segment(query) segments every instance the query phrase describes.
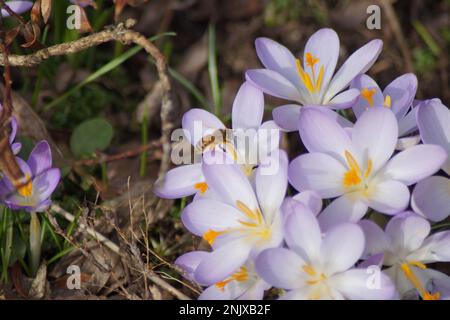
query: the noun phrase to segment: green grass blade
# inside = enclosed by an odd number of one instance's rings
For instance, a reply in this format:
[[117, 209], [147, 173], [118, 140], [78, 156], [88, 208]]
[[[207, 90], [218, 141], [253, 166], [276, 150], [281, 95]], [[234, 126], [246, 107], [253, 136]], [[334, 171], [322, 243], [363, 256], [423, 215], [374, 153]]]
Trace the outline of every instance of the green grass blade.
[[416, 20], [415, 19], [412, 23], [415, 29], [420, 36], [434, 55], [437, 57], [439, 57], [441, 50], [439, 46], [433, 38], [426, 28], [420, 21]]
[[177, 81], [179, 83], [192, 94], [195, 99], [200, 103], [203, 108], [208, 109], [212, 112], [212, 110], [205, 97], [191, 82], [182, 75], [175, 70], [169, 67], [168, 71], [171, 77]]

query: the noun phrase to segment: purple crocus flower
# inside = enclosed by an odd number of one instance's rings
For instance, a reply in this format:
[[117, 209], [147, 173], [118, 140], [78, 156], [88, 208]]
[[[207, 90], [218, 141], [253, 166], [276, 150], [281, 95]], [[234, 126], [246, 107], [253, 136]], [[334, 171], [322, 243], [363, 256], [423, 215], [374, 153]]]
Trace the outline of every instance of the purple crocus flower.
[[[21, 14], [29, 10], [33, 6], [33, 2], [29, 1], [6, 1], [5, 4], [14, 12], [18, 14]], [[4, 9], [1, 10], [2, 17], [8, 17], [10, 16], [8, 12]]]
[[315, 216], [306, 206], [299, 203], [295, 206], [295, 210], [286, 220], [284, 226], [285, 239], [289, 249], [283, 248], [273, 248], [263, 251], [256, 259], [256, 269], [259, 275], [268, 283], [275, 287], [289, 290], [281, 299], [303, 300], [308, 299], [392, 299], [395, 290], [389, 278], [381, 272], [379, 286], [369, 286], [370, 275], [365, 269], [353, 267], [360, 258], [364, 249], [364, 235], [360, 227], [351, 223], [343, 223], [330, 228], [324, 235]]
[[21, 185], [17, 187], [6, 177], [0, 182], [0, 194], [5, 204], [12, 209], [21, 209], [33, 212], [41, 212], [46, 210], [51, 203], [50, 197], [60, 180], [60, 171], [56, 168], [52, 168], [52, 160], [50, 147], [46, 141], [40, 141], [34, 148], [31, 153], [27, 162], [19, 158], [16, 158], [19, 165], [25, 175], [26, 179]]
[[354, 115], [358, 118], [368, 109], [374, 107], [383, 107], [390, 108], [395, 115], [398, 122], [398, 131], [399, 139], [397, 143], [397, 149], [403, 150], [420, 142], [420, 136], [407, 137], [417, 129], [415, 110], [411, 110], [417, 89], [417, 77], [413, 74], [409, 73], [401, 76], [394, 80], [382, 91], [374, 80], [367, 75], [361, 75], [354, 79], [350, 87], [359, 90], [360, 94], [359, 98], [353, 106]]
[[[217, 139], [214, 143], [204, 144], [213, 135], [222, 138], [224, 130], [228, 130], [221, 120], [211, 113], [202, 109], [194, 108], [185, 113], [182, 120], [182, 125], [186, 137], [195, 148], [197, 153], [201, 154], [206, 151], [217, 150], [222, 150], [230, 154], [234, 161], [238, 163], [245, 174], [249, 177], [253, 175], [255, 167], [261, 162], [268, 161], [272, 152], [279, 147], [279, 127], [272, 121], [262, 122], [264, 110], [264, 97], [261, 91], [246, 81], [240, 88], [233, 103], [232, 112], [232, 130], [226, 131], [230, 135], [225, 139]], [[177, 167], [171, 170], [160, 180], [155, 183], [156, 187], [154, 191], [159, 197], [164, 198], [176, 199], [194, 194], [201, 195], [208, 197], [212, 196], [204, 177], [201, 162]], [[252, 133], [250, 143], [239, 143], [239, 132]], [[255, 160], [251, 163], [249, 159]]]
[[[262, 300], [265, 291], [271, 287], [254, 271], [254, 264], [252, 260], [249, 260], [234, 273], [229, 277], [212, 285], [205, 289], [199, 297], [199, 300]], [[200, 251], [193, 251], [180, 256], [174, 263], [186, 272], [185, 277], [191, 280], [195, 281], [194, 274], [198, 266], [204, 258], [211, 254], [210, 252]]]
[[[303, 63], [298, 59], [286, 48], [273, 40], [265, 38], [258, 38], [255, 43], [258, 56], [265, 68], [246, 71], [246, 79], [257, 86], [266, 93], [273, 96], [293, 101], [302, 105], [321, 105], [336, 109], [348, 108], [355, 102], [359, 95], [359, 91], [355, 89], [343, 90], [348, 87], [352, 80], [358, 75], [366, 72], [374, 63], [381, 51], [382, 45], [382, 40], [373, 40], [353, 53], [334, 75], [339, 53], [339, 39], [335, 31], [331, 29], [320, 29], [310, 37], [306, 44], [303, 57]], [[296, 104], [291, 104], [274, 109], [273, 115], [275, 122], [286, 130], [292, 131], [298, 129], [292, 119], [298, 120], [300, 106]]]
[[183, 223], [189, 231], [204, 238], [213, 247], [214, 251], [202, 260], [196, 269], [194, 275], [196, 281], [203, 285], [212, 285], [233, 275], [249, 258], [253, 258], [263, 249], [279, 246], [282, 241], [282, 218], [280, 212], [280, 207], [283, 201], [287, 186], [287, 169], [288, 163], [287, 156], [284, 151], [279, 151], [278, 170], [272, 174], [264, 174], [264, 170], [261, 166], [256, 169], [254, 183], [254, 188], [239, 166], [233, 163], [227, 164], [203, 163], [203, 171], [207, 184], [219, 195], [220, 199], [200, 199], [189, 204], [182, 213], [182, 219]]
[[[433, 176], [422, 181], [417, 184], [413, 192], [411, 202], [412, 207], [416, 212], [433, 221], [440, 221], [446, 218], [450, 215], [450, 179], [443, 176]], [[417, 108], [417, 117], [420, 134], [424, 142], [439, 145], [445, 149], [450, 156], [450, 110], [437, 99], [423, 101]], [[448, 158], [442, 167], [447, 175], [450, 175], [450, 161]]]
[[413, 146], [392, 157], [398, 139], [398, 128], [397, 121], [392, 111], [386, 108], [372, 108], [363, 113], [355, 124], [351, 132], [351, 136], [330, 117], [319, 109], [308, 106], [300, 113], [300, 135], [304, 145], [310, 153], [301, 155], [292, 161], [289, 167], [289, 181], [299, 191], [314, 190], [323, 198], [337, 198], [318, 216], [322, 227], [326, 229], [338, 222], [348, 221], [355, 222], [362, 218], [369, 207], [385, 214], [394, 214], [402, 211], [407, 207], [410, 197], [409, 186], [435, 173], [447, 158], [447, 152], [440, 146], [426, 144]]
[[450, 262], [450, 231], [438, 232], [430, 236], [430, 224], [424, 219], [412, 212], [404, 212], [393, 217], [388, 223], [384, 232], [377, 224], [369, 220], [363, 220], [359, 222], [364, 231], [366, 238], [365, 255], [371, 255], [381, 253], [384, 255], [383, 265], [389, 267], [385, 271], [395, 284], [400, 298], [411, 297], [411, 293], [417, 297], [417, 294], [427, 300], [435, 300], [441, 298], [441, 293], [436, 291], [432, 292], [428, 291], [429, 285], [434, 279], [437, 279], [440, 287], [446, 286], [445, 295], [448, 296], [448, 288], [450, 288], [450, 278], [447, 276], [443, 277], [440, 272], [427, 268], [427, 264], [438, 262]]

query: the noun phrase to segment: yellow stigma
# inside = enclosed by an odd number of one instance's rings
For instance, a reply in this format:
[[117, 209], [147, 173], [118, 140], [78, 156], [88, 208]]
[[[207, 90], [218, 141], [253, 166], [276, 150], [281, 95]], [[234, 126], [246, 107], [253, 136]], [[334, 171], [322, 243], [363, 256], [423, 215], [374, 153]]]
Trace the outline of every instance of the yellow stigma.
[[384, 102], [384, 106], [388, 108], [391, 108], [391, 98], [388, 94], [385, 98]]
[[327, 278], [324, 273], [321, 273], [317, 278], [318, 273], [316, 271], [312, 266], [308, 265], [304, 265], [303, 264], [302, 269], [311, 279], [306, 281], [307, 284], [310, 285], [314, 285], [319, 283], [327, 279]]
[[214, 243], [217, 237], [225, 233], [225, 231], [216, 231], [209, 229], [208, 231], [204, 233], [203, 238], [205, 240], [211, 245]]
[[368, 160], [366, 169], [363, 174], [363, 172], [358, 164], [356, 160], [353, 156], [349, 151], [345, 150], [345, 156], [348, 167], [348, 169], [345, 173], [342, 182], [345, 187], [350, 187], [358, 185], [364, 180], [369, 178], [370, 174], [371, 174], [373, 165], [371, 159]]
[[376, 92], [376, 90], [375, 88], [371, 89], [369, 89], [366, 87], [361, 90], [361, 97], [365, 99], [369, 104], [370, 107], [374, 106], [373, 105], [373, 96]]
[[208, 187], [207, 183], [203, 182], [198, 183], [194, 184], [194, 188], [198, 190], [199, 190], [200, 193], [203, 194], [207, 191]]
[[223, 291], [226, 285], [233, 281], [243, 282], [248, 280], [248, 271], [246, 267], [247, 266], [242, 266], [240, 269], [228, 278], [215, 284], [217, 288]]
[[364, 177], [367, 179], [369, 177], [372, 170], [372, 162], [370, 158], [368, 161], [368, 165], [366, 170], [364, 174]]
[[[256, 224], [251, 223], [255, 226], [256, 226], [262, 223], [262, 215], [259, 209], [257, 209], [254, 211], [253, 211], [246, 205], [242, 202], [238, 200], [236, 202], [236, 207], [248, 217], [249, 219], [254, 221], [258, 223]], [[240, 223], [244, 224], [244, 223], [240, 221]]]
[[32, 195], [33, 191], [33, 184], [31, 180], [29, 175], [27, 174], [25, 177], [25, 183], [16, 182], [14, 183], [16, 187], [19, 194], [24, 197], [28, 197]]
[[316, 275], [316, 271], [309, 265], [304, 265], [302, 268], [304, 272], [308, 274], [310, 276], [314, 276]]
[[309, 67], [314, 67], [315, 64], [319, 62], [319, 60], [318, 58], [313, 56], [309, 51], [305, 56], [306, 64]]
[[433, 294], [429, 293], [423, 286], [420, 281], [410, 268], [409, 265], [417, 266], [421, 269], [426, 269], [426, 267], [423, 263], [416, 261], [411, 261], [409, 262], [403, 263], [400, 267], [403, 272], [405, 276], [416, 289], [424, 300], [439, 300], [440, 298], [440, 292], [436, 292]]
[[311, 72], [311, 76], [307, 73], [306, 73], [302, 67], [300, 59], [296, 59], [296, 66], [298, 74], [300, 78], [304, 84], [306, 88], [310, 93], [319, 92], [321, 88], [322, 81], [324, 72], [324, 67], [323, 65], [320, 67], [318, 76], [316, 79], [316, 75], [314, 67], [320, 61], [319, 58], [315, 57], [308, 51], [305, 55], [305, 60], [306, 66], [310, 68]]
[[349, 169], [344, 175], [343, 182], [344, 186], [348, 187], [351, 186], [358, 185], [362, 180], [360, 176], [361, 170], [357, 162], [354, 158], [352, 154], [346, 150], [345, 153], [346, 160], [349, 167]]

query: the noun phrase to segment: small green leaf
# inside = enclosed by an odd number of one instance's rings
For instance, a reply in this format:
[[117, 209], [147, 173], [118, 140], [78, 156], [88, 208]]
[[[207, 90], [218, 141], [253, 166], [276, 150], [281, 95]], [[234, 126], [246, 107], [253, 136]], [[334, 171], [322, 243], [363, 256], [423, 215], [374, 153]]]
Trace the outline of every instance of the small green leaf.
[[96, 151], [101, 151], [106, 149], [110, 144], [114, 133], [112, 125], [106, 120], [102, 118], [95, 118], [84, 121], [76, 127], [71, 136], [70, 143], [72, 153], [78, 158], [83, 156], [90, 155]]

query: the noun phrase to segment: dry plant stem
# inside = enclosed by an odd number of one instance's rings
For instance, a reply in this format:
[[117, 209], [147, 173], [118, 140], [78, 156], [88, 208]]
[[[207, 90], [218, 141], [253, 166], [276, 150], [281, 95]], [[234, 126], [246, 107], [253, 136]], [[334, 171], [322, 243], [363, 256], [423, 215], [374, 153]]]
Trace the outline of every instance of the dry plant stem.
[[4, 55], [0, 56], [0, 65], [4, 65], [28, 67], [37, 65], [53, 56], [58, 56], [76, 53], [101, 44], [112, 41], [118, 41], [124, 44], [129, 44], [133, 43], [140, 46], [155, 60], [158, 76], [161, 82], [163, 91], [161, 111], [162, 133], [161, 142], [163, 153], [159, 174], [162, 175], [167, 171], [170, 161], [170, 135], [173, 125], [170, 120], [170, 116], [174, 106], [171, 98], [172, 92], [170, 80], [168, 76], [166, 60], [164, 56], [155, 45], [138, 32], [128, 29], [135, 22], [130, 20], [124, 24], [122, 23], [110, 29], [99, 32], [71, 42], [63, 43], [39, 50], [29, 55]]
[[[120, 250], [119, 246], [104, 236], [88, 226], [82, 223], [78, 223], [78, 228], [83, 230], [112, 251], [122, 257], [122, 258], [126, 258], [122, 251]], [[146, 276], [149, 280], [169, 292], [177, 298], [181, 300], [190, 300], [190, 298], [159, 277], [153, 273], [147, 273]], [[74, 216], [59, 206], [55, 204], [51, 205], [51, 210], [57, 213], [69, 221], [72, 222], [75, 218]]]

